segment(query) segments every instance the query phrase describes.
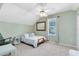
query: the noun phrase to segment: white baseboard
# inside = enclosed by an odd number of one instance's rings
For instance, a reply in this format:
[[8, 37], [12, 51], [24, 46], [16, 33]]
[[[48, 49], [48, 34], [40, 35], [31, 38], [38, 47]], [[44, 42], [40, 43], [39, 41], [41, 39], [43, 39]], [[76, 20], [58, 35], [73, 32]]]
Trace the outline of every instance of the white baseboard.
[[67, 44], [61, 43], [59, 43], [59, 45], [62, 45], [74, 48], [78, 48], [74, 45]]
[[77, 49], [78, 49], [76, 45], [73, 45], [61, 43], [56, 41], [50, 40], [51, 41], [55, 42], [56, 44], [65, 46], [70, 47]]

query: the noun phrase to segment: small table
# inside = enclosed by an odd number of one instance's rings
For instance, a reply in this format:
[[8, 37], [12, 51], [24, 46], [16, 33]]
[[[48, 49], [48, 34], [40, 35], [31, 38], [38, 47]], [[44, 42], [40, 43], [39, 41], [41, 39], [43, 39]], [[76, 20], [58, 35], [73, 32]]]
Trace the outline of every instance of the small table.
[[16, 45], [20, 43], [20, 36], [16, 36], [18, 37], [14, 37], [13, 40], [13, 44]]

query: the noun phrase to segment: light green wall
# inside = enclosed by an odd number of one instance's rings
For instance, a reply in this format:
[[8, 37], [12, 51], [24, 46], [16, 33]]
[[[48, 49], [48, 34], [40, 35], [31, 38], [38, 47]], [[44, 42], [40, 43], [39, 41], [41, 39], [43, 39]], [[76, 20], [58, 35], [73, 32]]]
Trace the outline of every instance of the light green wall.
[[[50, 17], [51, 20], [51, 18], [56, 17], [57, 19], [57, 35], [53, 37], [48, 37], [48, 38], [53, 40], [54, 41], [58, 42], [62, 44], [73, 46], [77, 45], [76, 44], [76, 11], [65, 11], [67, 12], [62, 12], [57, 14], [51, 15], [48, 17], [48, 21]], [[41, 31], [36, 31], [36, 33], [38, 33], [39, 35], [43, 35], [47, 32]], [[57, 18], [57, 16], [60, 16], [60, 18]], [[59, 35], [58, 33], [59, 31]]]
[[33, 26], [25, 25], [21, 24], [9, 23], [4, 22], [0, 22], [0, 34], [1, 32], [3, 36], [6, 37], [13, 37], [17, 35], [21, 35], [27, 32], [32, 32], [33, 30]]
[[57, 19], [59, 24], [58, 25], [58, 29], [59, 35], [57, 41], [58, 39], [60, 44], [61, 43], [66, 45], [75, 46], [76, 44], [76, 11], [69, 11], [61, 13], [54, 15], [55, 16], [59, 16], [61, 17]]
[[45, 35], [45, 31], [36, 31], [36, 34], [39, 35], [43, 35], [44, 36]]

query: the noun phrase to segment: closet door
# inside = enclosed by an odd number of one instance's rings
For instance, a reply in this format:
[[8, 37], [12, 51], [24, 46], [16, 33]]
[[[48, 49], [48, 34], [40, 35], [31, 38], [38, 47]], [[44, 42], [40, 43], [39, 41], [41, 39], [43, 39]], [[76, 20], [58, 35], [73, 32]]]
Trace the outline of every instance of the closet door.
[[76, 20], [75, 13], [73, 12], [65, 12], [67, 13], [60, 14], [59, 23], [58, 28], [59, 26], [58, 32], [59, 30], [59, 36], [58, 40], [59, 38], [59, 43], [66, 46], [73, 46], [71, 47], [75, 46], [75, 45], [76, 37], [75, 39], [76, 35], [75, 32], [76, 34]]
[[77, 17], [77, 25], [76, 23], [77, 27], [77, 47], [79, 51], [79, 14]]

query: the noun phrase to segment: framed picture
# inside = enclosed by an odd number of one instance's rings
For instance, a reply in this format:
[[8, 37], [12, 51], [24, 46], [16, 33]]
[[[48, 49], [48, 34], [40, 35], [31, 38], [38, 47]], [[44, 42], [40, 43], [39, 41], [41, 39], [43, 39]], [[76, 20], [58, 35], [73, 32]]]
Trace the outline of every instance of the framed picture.
[[46, 22], [44, 21], [40, 22], [37, 22], [36, 25], [36, 30], [39, 31], [46, 31]]

